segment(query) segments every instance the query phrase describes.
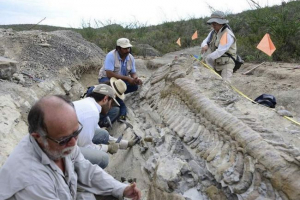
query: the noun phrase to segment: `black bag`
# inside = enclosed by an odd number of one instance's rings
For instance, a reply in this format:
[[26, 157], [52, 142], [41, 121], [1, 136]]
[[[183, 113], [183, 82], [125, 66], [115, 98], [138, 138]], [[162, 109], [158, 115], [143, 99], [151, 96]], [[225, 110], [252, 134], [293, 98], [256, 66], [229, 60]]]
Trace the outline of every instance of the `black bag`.
[[267, 94], [263, 94], [261, 95], [254, 100], [256, 102], [263, 105], [271, 108], [275, 108], [276, 104], [276, 99], [273, 95]]
[[241, 66], [244, 62], [244, 60], [242, 60], [242, 58], [238, 55], [237, 54], [236, 59], [230, 54], [228, 53], [224, 53], [227, 55], [232, 59], [233, 59], [233, 60], [235, 63], [234, 70], [233, 68], [233, 73], [235, 73]]

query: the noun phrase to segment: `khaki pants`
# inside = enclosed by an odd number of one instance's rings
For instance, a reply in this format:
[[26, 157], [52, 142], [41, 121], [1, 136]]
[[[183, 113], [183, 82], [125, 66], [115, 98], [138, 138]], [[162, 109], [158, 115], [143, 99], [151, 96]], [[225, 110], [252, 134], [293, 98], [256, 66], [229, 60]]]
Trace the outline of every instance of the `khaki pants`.
[[205, 62], [215, 69], [217, 73], [219, 73], [222, 77], [224, 81], [230, 82], [230, 78], [232, 77], [233, 73], [233, 69], [235, 65], [234, 61], [231, 59], [229, 59], [229, 62], [225, 64], [217, 64], [214, 60], [206, 59]]
[[233, 73], [233, 69], [235, 64], [233, 63], [227, 63], [229, 64], [221, 65], [216, 65], [215, 68], [216, 71], [220, 71], [221, 73], [221, 75], [224, 81], [226, 81], [230, 82], [230, 78], [232, 77]]

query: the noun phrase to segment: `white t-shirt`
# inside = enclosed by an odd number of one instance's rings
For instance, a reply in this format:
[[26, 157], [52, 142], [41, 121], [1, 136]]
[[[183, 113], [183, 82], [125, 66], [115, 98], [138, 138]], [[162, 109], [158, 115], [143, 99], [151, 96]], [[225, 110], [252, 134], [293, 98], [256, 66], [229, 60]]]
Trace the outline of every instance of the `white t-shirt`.
[[83, 128], [81, 132], [78, 137], [77, 145], [81, 147], [86, 147], [101, 150], [107, 152], [107, 145], [97, 145], [92, 142], [95, 132], [95, 130], [100, 128], [98, 124], [99, 120], [99, 115], [101, 111], [101, 106], [93, 99], [95, 98], [88, 97], [87, 98], [73, 102], [75, 107], [76, 113], [79, 121], [83, 126]]

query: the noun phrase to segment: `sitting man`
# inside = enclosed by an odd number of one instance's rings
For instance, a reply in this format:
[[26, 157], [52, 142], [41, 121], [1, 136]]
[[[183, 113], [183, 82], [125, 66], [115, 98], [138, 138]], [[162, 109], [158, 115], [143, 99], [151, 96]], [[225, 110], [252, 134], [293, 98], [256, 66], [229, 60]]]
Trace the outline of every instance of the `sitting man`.
[[[110, 109], [113, 101], [117, 104], [115, 92], [112, 87], [106, 84], [100, 84], [93, 88], [91, 95], [90, 93], [87, 98], [86, 98], [73, 102], [79, 122], [83, 125], [82, 133], [78, 136], [78, 145], [81, 151], [85, 158], [89, 160], [91, 163], [99, 165], [103, 169], [107, 166], [109, 161], [109, 157], [106, 152], [113, 154], [117, 152], [119, 148], [122, 149], [126, 149], [133, 146], [137, 142], [134, 140], [129, 141], [125, 140], [121, 140], [120, 143], [114, 143], [117, 139], [110, 136], [108, 132], [104, 129], [101, 129], [98, 124], [99, 120], [99, 113], [106, 115]], [[109, 145], [109, 140], [111, 142]]]
[[128, 186], [116, 180], [97, 165], [93, 165], [83, 157], [78, 146], [76, 145], [78, 136], [81, 132], [83, 128], [77, 118], [76, 113], [71, 101], [62, 96], [49, 96], [41, 99], [32, 107], [28, 115], [29, 132], [10, 155], [0, 170], [0, 199], [59, 199], [63, 200], [86, 199], [95, 199], [94, 194], [99, 195], [112, 195], [118, 198], [126, 197], [140, 200], [141, 194], [135, 183]]
[[[100, 70], [98, 80], [100, 84], [106, 82], [113, 77], [118, 79], [122, 79], [126, 83], [127, 87], [125, 94], [133, 92], [138, 89], [138, 85], [142, 85], [142, 81], [138, 77], [136, 73], [135, 61], [133, 56], [130, 54], [132, 46], [127, 38], [118, 39], [116, 44], [116, 48], [108, 53], [105, 59], [104, 66]], [[120, 105], [120, 114], [119, 119], [126, 120], [127, 110], [126, 106], [123, 100], [119, 98], [116, 98]]]

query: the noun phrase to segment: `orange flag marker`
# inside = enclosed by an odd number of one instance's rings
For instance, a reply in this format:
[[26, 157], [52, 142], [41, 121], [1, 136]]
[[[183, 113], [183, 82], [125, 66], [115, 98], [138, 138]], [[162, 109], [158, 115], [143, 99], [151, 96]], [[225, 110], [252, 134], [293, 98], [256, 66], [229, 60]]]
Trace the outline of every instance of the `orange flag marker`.
[[179, 37], [176, 43], [180, 46], [181, 46], [180, 38]]
[[222, 36], [220, 40], [220, 44], [222, 45], [226, 45], [227, 43], [227, 32], [225, 32]]
[[197, 39], [198, 38], [198, 34], [196, 30], [195, 32], [192, 36], [192, 40]]
[[270, 56], [271, 56], [276, 49], [276, 48], [273, 43], [271, 39], [269, 34], [267, 33], [266, 33], [262, 40], [260, 42], [257, 46], [257, 48], [265, 53]]

